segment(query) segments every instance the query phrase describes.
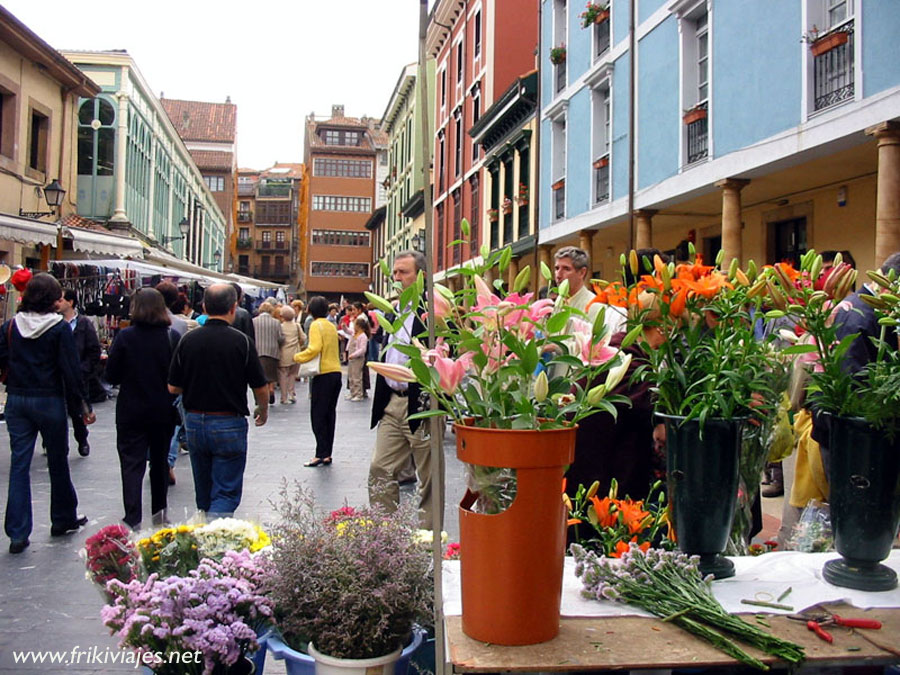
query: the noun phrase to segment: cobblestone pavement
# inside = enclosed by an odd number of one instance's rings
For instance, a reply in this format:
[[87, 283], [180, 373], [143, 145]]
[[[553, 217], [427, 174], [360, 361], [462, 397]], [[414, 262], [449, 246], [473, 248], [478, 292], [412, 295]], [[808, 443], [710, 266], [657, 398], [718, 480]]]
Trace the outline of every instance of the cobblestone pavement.
[[[79, 673], [135, 672], [132, 666], [85, 662], [90, 658], [83, 653], [80, 663], [74, 663], [78, 649], [102, 655], [108, 650], [117, 652], [116, 643], [98, 618], [102, 598], [86, 579], [79, 553], [86, 537], [106, 525], [118, 522], [122, 515], [120, 474], [115, 446], [114, 399], [94, 406], [99, 421], [90, 428], [91, 455], [83, 459], [76, 454], [74, 440], [70, 440], [70, 468], [79, 499], [79, 511], [89, 517], [89, 525], [77, 534], [60, 538], [49, 537], [49, 480], [43, 455], [37, 449], [32, 465], [34, 529], [30, 547], [21, 555], [8, 554], [8, 540], [4, 535], [0, 552], [0, 672], [40, 672]], [[340, 397], [334, 463], [332, 467], [306, 468], [302, 464], [314, 455], [314, 438], [310, 429], [307, 387], [298, 382], [298, 404], [271, 406], [268, 423], [260, 428], [251, 427], [243, 499], [236, 516], [271, 523], [274, 511], [269, 500], [276, 499], [282, 479], [298, 479], [314, 491], [323, 509], [336, 509], [346, 501], [352, 506], [367, 502], [366, 480], [376, 432], [369, 429], [370, 399], [354, 404]], [[455, 507], [464, 491], [461, 464], [455, 459], [454, 434], [446, 434], [447, 484], [444, 528], [455, 541], [459, 530]], [[176, 468], [177, 484], [169, 489], [169, 520], [187, 519], [194, 513], [193, 490], [188, 455], [180, 455]], [[72, 663], [54, 666], [16, 663], [13, 651], [52, 651], [66, 653]], [[0, 422], [0, 479], [4, 488], [9, 482], [9, 441], [4, 424]], [[283, 664], [267, 659], [266, 673], [284, 673]], [[144, 524], [149, 529], [149, 487], [145, 483]], [[404, 494], [412, 495], [412, 486], [403, 488]]]

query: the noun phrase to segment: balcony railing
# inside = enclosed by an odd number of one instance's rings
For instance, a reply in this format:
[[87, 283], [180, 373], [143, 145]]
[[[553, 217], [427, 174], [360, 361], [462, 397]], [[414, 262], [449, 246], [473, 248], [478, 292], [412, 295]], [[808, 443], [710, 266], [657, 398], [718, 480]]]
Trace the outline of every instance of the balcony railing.
[[238, 211], [237, 217], [238, 221], [244, 223], [248, 222], [252, 222], [253, 218], [253, 214], [252, 211]]
[[237, 274], [244, 276], [250, 276], [251, 273], [249, 265], [238, 265], [236, 269]]
[[565, 185], [564, 185], [553, 191], [553, 200], [554, 204], [553, 217], [554, 220], [559, 220], [565, 218]]
[[238, 196], [254, 196], [256, 192], [256, 184], [238, 184]]
[[824, 39], [833, 34], [842, 33], [848, 34], [846, 41], [817, 56], [814, 56], [814, 109], [818, 111], [854, 98], [855, 89], [854, 62], [854, 22], [851, 21], [819, 39]]
[[566, 88], [566, 77], [567, 73], [566, 64], [566, 60], [564, 60], [555, 65], [555, 90], [557, 94]]
[[261, 185], [258, 189], [258, 197], [289, 197], [291, 194], [291, 185]]
[[253, 243], [252, 239], [246, 238], [238, 238], [236, 241], [236, 249], [248, 249], [252, 248]]
[[290, 268], [287, 266], [257, 266], [253, 276], [257, 278], [266, 279], [273, 279], [278, 280], [287, 279], [290, 275]]
[[701, 118], [686, 124], [687, 140], [687, 164], [691, 164], [704, 159], [708, 157], [708, 104], [704, 102], [697, 107], [706, 113]]
[[595, 193], [594, 198], [596, 204], [602, 203], [609, 200], [610, 184], [609, 156], [607, 155], [594, 162], [594, 187]]
[[262, 250], [274, 250], [283, 251], [289, 249], [289, 244], [287, 241], [257, 240], [256, 244], [256, 248]]

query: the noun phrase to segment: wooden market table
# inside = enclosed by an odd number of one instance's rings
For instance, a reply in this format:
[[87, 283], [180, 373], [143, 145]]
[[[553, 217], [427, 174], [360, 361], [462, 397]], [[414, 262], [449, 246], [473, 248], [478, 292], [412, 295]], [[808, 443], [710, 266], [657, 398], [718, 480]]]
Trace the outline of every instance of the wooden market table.
[[[559, 636], [542, 644], [514, 647], [489, 644], [472, 639], [463, 632], [455, 595], [458, 585], [457, 568], [450, 568], [450, 574], [445, 575], [445, 632], [446, 657], [455, 673], [654, 669], [693, 667], [735, 668], [737, 662], [705, 641], [672, 624], [650, 617], [622, 615], [592, 616], [565, 616], [584, 612], [572, 596], [578, 587], [568, 565], [564, 578], [562, 613]], [[886, 606], [884, 601], [871, 602], [870, 609], [861, 609], [866, 603], [853, 592], [848, 596], [857, 606], [851, 606], [834, 597], [844, 590], [829, 586], [827, 593], [815, 585], [821, 580], [811, 580], [800, 571], [796, 583], [784, 580], [790, 574], [776, 564], [770, 566], [780, 588], [792, 583], [797, 596], [784, 602], [797, 605], [797, 611], [816, 603], [845, 617], [878, 619], [884, 625], [878, 630], [850, 629], [838, 626], [827, 626], [834, 637], [833, 645], [821, 640], [801, 622], [763, 608], [745, 607], [734, 610], [734, 599], [749, 594], [746, 589], [764, 586], [761, 576], [768, 566], [746, 562], [738, 565], [739, 574], [728, 589], [733, 599], [722, 603], [729, 611], [738, 612], [750, 623], [754, 623], [756, 612], [763, 613], [772, 633], [803, 646], [807, 657], [803, 665], [828, 666], [870, 665], [877, 666], [900, 664], [900, 606]], [[738, 641], [741, 648], [769, 665], [788, 665]], [[608, 612], [620, 607], [625, 614], [629, 606], [604, 603]], [[890, 566], [900, 565], [900, 551], [893, 551]], [[891, 604], [900, 592], [893, 591], [887, 598]], [[740, 571], [744, 567], [750, 568], [742, 582]], [[772, 557], [773, 561], [790, 559]], [[820, 557], [812, 567], [819, 567]]]

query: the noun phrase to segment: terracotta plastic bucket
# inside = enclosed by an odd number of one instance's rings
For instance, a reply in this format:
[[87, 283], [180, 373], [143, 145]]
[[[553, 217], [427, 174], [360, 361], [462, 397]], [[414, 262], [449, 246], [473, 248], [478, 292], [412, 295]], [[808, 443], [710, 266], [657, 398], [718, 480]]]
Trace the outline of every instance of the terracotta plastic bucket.
[[459, 507], [461, 556], [462, 629], [472, 639], [501, 645], [520, 645], [540, 643], [554, 638], [559, 632], [559, 616], [565, 546], [566, 512], [562, 500], [562, 481], [566, 467], [574, 458], [575, 428], [541, 431], [484, 429], [456, 424], [457, 456], [462, 462], [484, 466], [516, 469], [517, 481], [515, 498], [507, 510], [491, 515], [471, 511], [477, 495], [467, 491]]

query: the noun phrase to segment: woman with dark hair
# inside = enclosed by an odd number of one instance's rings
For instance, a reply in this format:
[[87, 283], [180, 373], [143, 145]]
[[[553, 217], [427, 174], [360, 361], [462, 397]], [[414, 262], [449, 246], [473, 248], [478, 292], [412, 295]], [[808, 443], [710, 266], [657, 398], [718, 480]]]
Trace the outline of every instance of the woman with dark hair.
[[152, 523], [164, 524], [167, 504], [169, 446], [176, 422], [173, 396], [168, 392], [167, 379], [170, 361], [179, 337], [170, 327], [170, 321], [163, 296], [154, 288], [140, 288], [131, 298], [131, 325], [118, 334], [111, 346], [106, 367], [106, 379], [112, 384], [120, 385], [116, 408], [117, 449], [120, 461], [125, 524], [134, 529], [139, 529], [142, 521], [142, 485], [149, 453]]
[[319, 374], [311, 378], [310, 389], [311, 403], [310, 408], [311, 426], [316, 439], [316, 456], [304, 465], [308, 467], [330, 466], [332, 462], [332, 453], [336, 421], [336, 408], [341, 387], [341, 369], [337, 330], [334, 324], [328, 320], [329, 306], [324, 297], [316, 296], [310, 300], [308, 308], [313, 319], [308, 332], [308, 346], [294, 356], [294, 361], [303, 364], [320, 355]]
[[5, 417], [10, 440], [11, 457], [5, 527], [5, 532], [11, 538], [10, 553], [19, 554], [28, 546], [32, 527], [30, 469], [36, 438], [39, 431], [46, 449], [51, 491], [50, 508], [51, 536], [61, 536], [74, 532], [87, 523], [87, 517], [77, 514], [77, 496], [69, 475], [67, 409], [80, 411], [86, 425], [95, 421], [82, 380], [74, 337], [70, 328], [57, 311], [62, 292], [60, 284], [49, 274], [39, 273], [27, 283], [17, 315], [0, 328], [0, 364], [7, 368]]

